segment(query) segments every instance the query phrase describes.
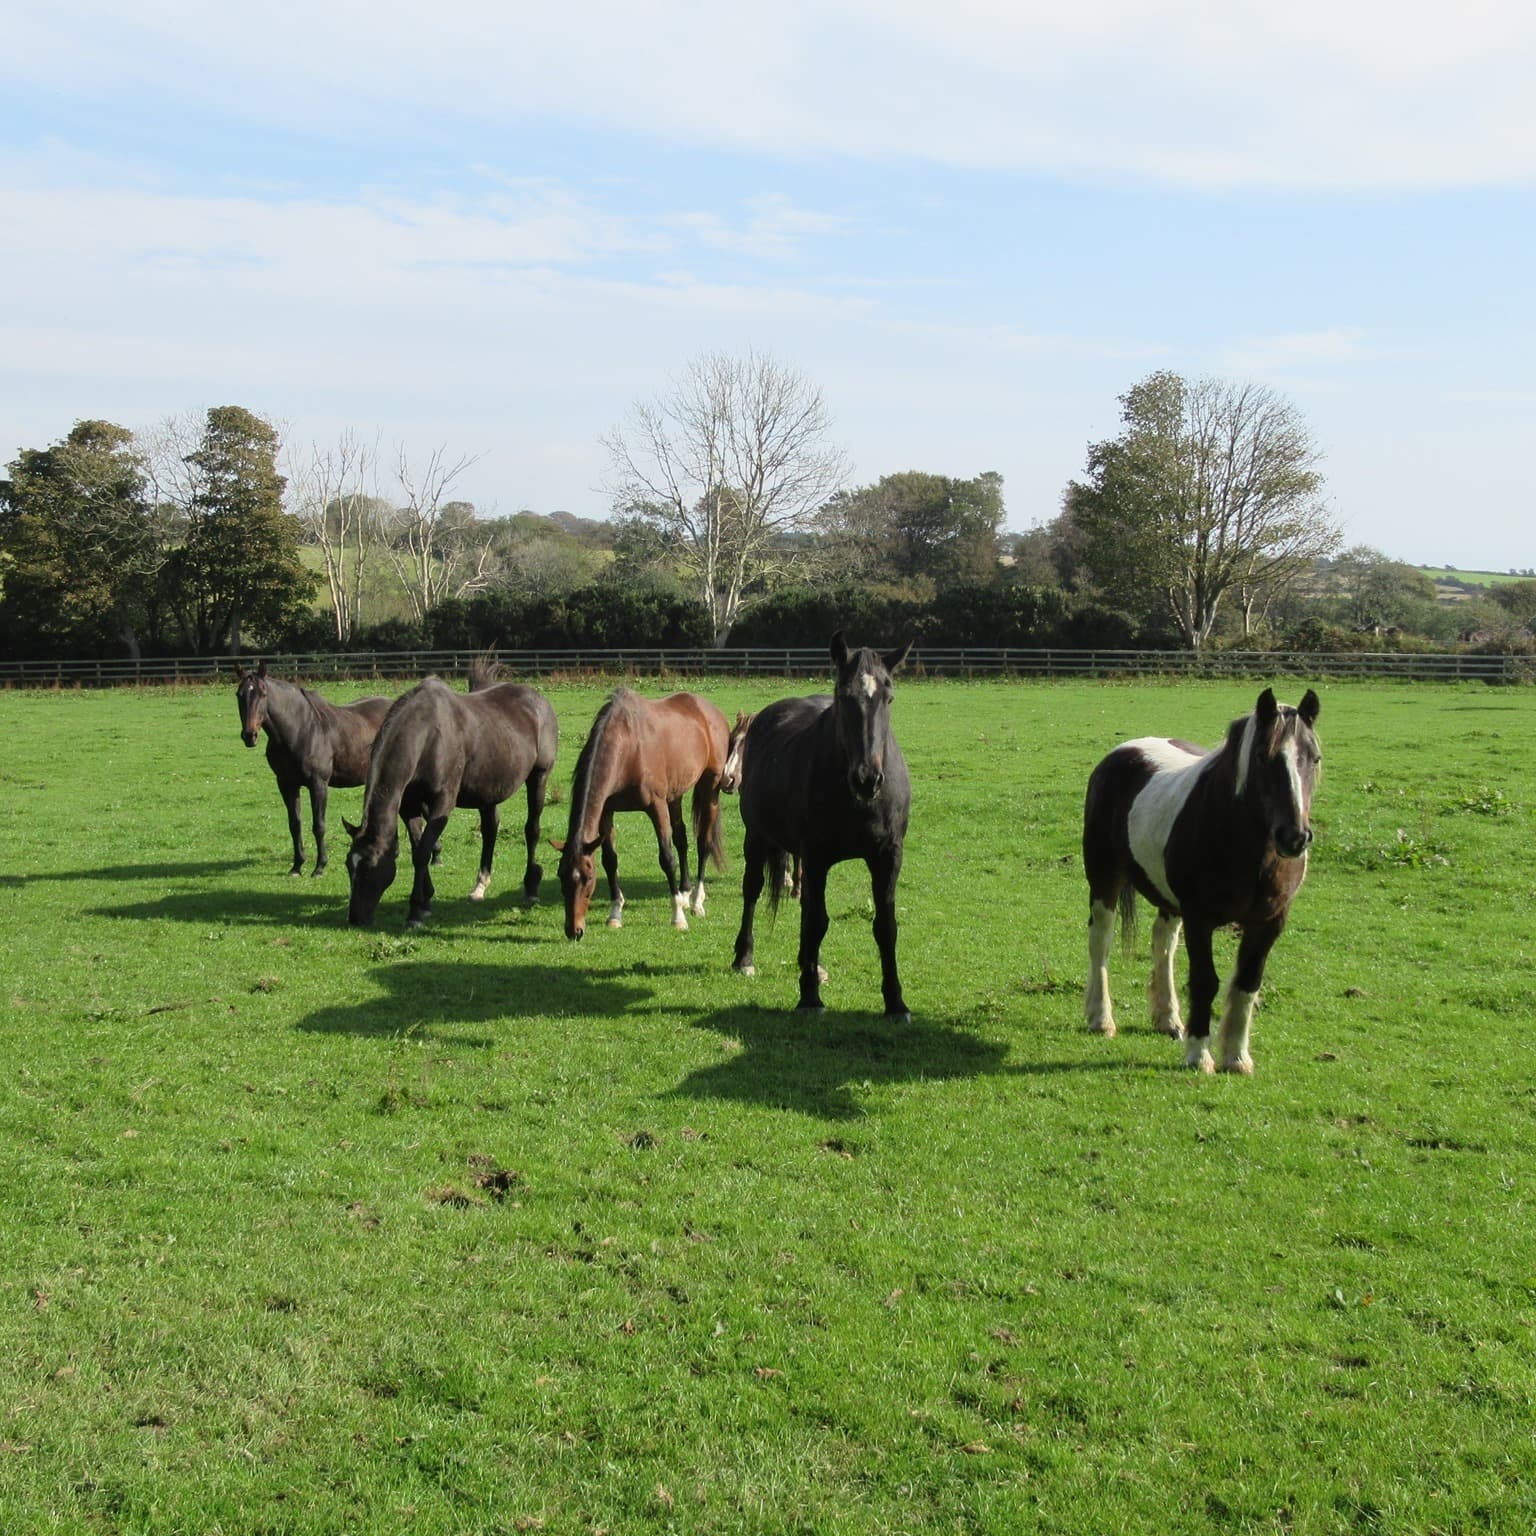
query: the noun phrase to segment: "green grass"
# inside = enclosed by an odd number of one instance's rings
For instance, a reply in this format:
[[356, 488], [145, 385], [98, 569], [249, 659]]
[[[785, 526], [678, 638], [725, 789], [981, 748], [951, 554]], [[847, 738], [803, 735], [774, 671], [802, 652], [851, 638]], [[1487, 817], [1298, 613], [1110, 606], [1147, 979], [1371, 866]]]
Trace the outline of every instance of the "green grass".
[[[8, 1533], [653, 1532], [1524, 1532], [1536, 1527], [1536, 1081], [1531, 1072], [1536, 701], [1522, 690], [1326, 685], [1314, 868], [1270, 965], [1249, 1080], [1192, 1076], [1141, 1017], [1146, 955], [1112, 963], [1122, 1034], [1107, 1042], [1082, 1027], [1086, 897], [1076, 853], [1082, 784], [1104, 749], [1138, 733], [1213, 739], [1257, 692], [1245, 684], [905, 684], [894, 707], [916, 792], [899, 912], [909, 1027], [883, 1021], [862, 866], [833, 871], [825, 1016], [794, 1014], [796, 908], [760, 928], [755, 979], [729, 972], [741, 868], [711, 879], [709, 914], [674, 934], [648, 827], [621, 818], [627, 926], [565, 943], [550, 855], [543, 907], [521, 908], [515, 813], [487, 903], [468, 903], [478, 847], [472, 816], [451, 823], [433, 922], [405, 934], [403, 880], [386, 896], [374, 931], [348, 929], [340, 856], [322, 880], [291, 880], [281, 807], [262, 756], [239, 746], [231, 689], [0, 695], [0, 908], [5, 934], [0, 1220], [0, 1529]], [[562, 786], [602, 692], [559, 689]], [[727, 712], [768, 701], [770, 683], [715, 688]], [[360, 799], [333, 795], [334, 836]]]
[[1446, 567], [1438, 568], [1422, 567], [1423, 572], [1433, 580], [1445, 582], [1458, 582], [1471, 586], [1494, 586], [1503, 583], [1531, 579], [1518, 572], [1504, 571], [1459, 570]]

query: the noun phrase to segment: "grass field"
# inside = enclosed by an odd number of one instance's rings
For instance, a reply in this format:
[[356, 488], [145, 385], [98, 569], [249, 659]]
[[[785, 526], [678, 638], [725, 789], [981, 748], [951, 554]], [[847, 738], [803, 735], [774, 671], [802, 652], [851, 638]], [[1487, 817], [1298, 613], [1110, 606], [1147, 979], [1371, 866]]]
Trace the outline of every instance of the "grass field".
[[[121, 1533], [892, 1532], [1527, 1532], [1536, 1528], [1536, 943], [1536, 695], [1471, 686], [1326, 685], [1313, 869], [1273, 958], [1254, 1033], [1255, 1079], [1198, 1078], [1142, 1019], [1145, 955], [1112, 963], [1122, 1034], [1105, 1041], [1082, 1028], [1086, 895], [1076, 855], [1082, 784], [1116, 740], [1156, 732], [1213, 741], [1257, 684], [899, 684], [893, 715], [915, 782], [899, 941], [911, 1026], [883, 1021], [863, 867], [833, 871], [825, 1015], [794, 1014], [795, 907], [759, 930], [755, 979], [729, 972], [741, 868], [713, 878], [708, 915], [675, 934], [647, 826], [621, 819], [627, 926], [565, 943], [550, 855], [542, 907], [518, 903], [519, 840], [504, 838], [489, 901], [468, 903], [478, 847], [472, 816], [451, 823], [433, 922], [407, 935], [400, 881], [369, 932], [347, 928], [340, 814], [355, 815], [360, 790], [333, 795], [334, 861], [322, 880], [289, 880], [286, 827], [264, 757], [239, 745], [232, 689], [0, 695], [0, 864], [6, 1069], [0, 1089], [0, 1531]], [[559, 689], [562, 786], [602, 691]], [[728, 713], [780, 691], [742, 682], [713, 690]]]

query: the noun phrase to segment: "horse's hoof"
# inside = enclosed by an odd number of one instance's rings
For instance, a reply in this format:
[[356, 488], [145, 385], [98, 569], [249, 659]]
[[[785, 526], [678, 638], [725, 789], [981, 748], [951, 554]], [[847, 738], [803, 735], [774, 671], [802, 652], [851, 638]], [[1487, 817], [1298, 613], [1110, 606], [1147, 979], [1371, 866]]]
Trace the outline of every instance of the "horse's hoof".
[[471, 891], [468, 895], [468, 900], [479, 902], [485, 899], [486, 891], [485, 887], [477, 885]]
[[303, 865], [289, 869], [289, 874], [290, 878], [297, 878], [302, 876], [304, 872]]
[[1201, 1050], [1197, 1052], [1186, 1053], [1185, 1066], [1204, 1075], [1215, 1075], [1215, 1062], [1209, 1050]]
[[1254, 1075], [1254, 1065], [1250, 1056], [1243, 1055], [1231, 1061], [1223, 1061], [1221, 1070], [1226, 1073], [1230, 1073], [1250, 1077]]
[[1088, 1024], [1089, 1031], [1109, 1038], [1115, 1037], [1117, 1033], [1117, 1027], [1113, 1019], [1103, 1019], [1097, 1021], [1093, 1021]]
[[750, 977], [755, 976], [756, 972], [755, 965], [749, 962], [745, 964], [733, 964], [732, 969], [741, 975]]
[[322, 865], [317, 865], [311, 872], [311, 878], [317, 878], [325, 874], [326, 866]]
[[886, 1011], [885, 1018], [887, 1022], [904, 1025], [912, 1023], [912, 1015], [906, 1007]]
[[825, 1005], [818, 1000], [817, 1002], [801, 1002], [797, 1007], [797, 1012], [805, 1014], [814, 1014], [819, 1015], [825, 1013]]
[[620, 929], [624, 925], [621, 918], [611, 917], [606, 920], [606, 926], [611, 929]]
[[1181, 1019], [1174, 1015], [1153, 1015], [1152, 1026], [1155, 1031], [1177, 1040], [1185, 1039], [1185, 1030]]

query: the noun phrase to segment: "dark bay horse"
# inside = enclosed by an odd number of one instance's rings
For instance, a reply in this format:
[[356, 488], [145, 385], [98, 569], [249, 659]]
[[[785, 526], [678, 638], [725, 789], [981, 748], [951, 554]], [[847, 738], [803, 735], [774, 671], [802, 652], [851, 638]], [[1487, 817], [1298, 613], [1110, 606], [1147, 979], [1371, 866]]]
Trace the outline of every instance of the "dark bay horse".
[[906, 658], [911, 646], [883, 655], [869, 648], [850, 649], [839, 632], [830, 647], [837, 674], [834, 694], [780, 700], [762, 709], [751, 723], [742, 760], [740, 804], [746, 831], [742, 921], [736, 944], [734, 969], [754, 974], [753, 918], [770, 864], [774, 871], [769, 900], [775, 908], [790, 859], [799, 858], [803, 864], [799, 955], [800, 1009], [821, 1009], [819, 949], [828, 926], [826, 883], [830, 865], [858, 857], [870, 870], [875, 910], [873, 929], [881, 963], [883, 1000], [887, 1017], [908, 1019], [897, 970], [895, 897], [910, 809], [910, 784], [907, 767], [890, 725], [891, 675]]
[[[1090, 890], [1089, 971], [1085, 1008], [1089, 1029], [1115, 1034], [1107, 967], [1117, 903], [1125, 937], [1133, 932], [1137, 891], [1157, 908], [1152, 937], [1153, 971], [1148, 990], [1154, 1027], [1186, 1042], [1185, 1065], [1208, 1073], [1216, 1070], [1208, 1039], [1219, 980], [1211, 949], [1215, 928], [1236, 924], [1241, 931], [1236, 964], [1219, 1024], [1220, 1066], [1225, 1072], [1253, 1073], [1248, 1034], [1268, 954], [1285, 926], [1289, 907], [1306, 874], [1312, 793], [1322, 755], [1314, 729], [1321, 705], [1310, 688], [1297, 707], [1281, 705], [1266, 687], [1251, 714], [1231, 722], [1222, 746], [1209, 754], [1183, 741], [1147, 737], [1121, 744], [1100, 762], [1089, 779], [1084, 812], [1083, 855]], [[1172, 966], [1182, 924], [1189, 956], [1189, 1020], [1181, 1021]]]
[[[566, 938], [582, 939], [597, 877], [593, 857], [599, 848], [610, 894], [609, 927], [621, 927], [624, 898], [620, 888], [612, 822], [617, 811], [646, 812], [655, 827], [660, 863], [673, 898], [673, 927], [687, 929], [687, 910], [701, 916], [705, 908], [704, 867], [707, 858], [723, 866], [718, 799], [729, 734], [725, 716], [713, 703], [693, 693], [677, 693], [653, 702], [621, 687], [601, 706], [575, 768], [567, 838], [553, 843], [561, 852], [559, 875], [565, 906]], [[687, 834], [681, 802], [690, 789], [698, 876], [690, 891]]]
[[450, 813], [456, 805], [480, 811], [482, 851], [478, 878], [470, 899], [482, 899], [488, 886], [499, 825], [499, 804], [527, 784], [525, 899], [535, 901], [543, 871], [534, 859], [547, 785], [557, 752], [557, 723], [553, 708], [537, 690], [510, 683], [492, 684], [490, 674], [479, 661], [471, 669], [471, 693], [461, 696], [436, 677], [428, 677], [394, 702], [380, 728], [369, 765], [361, 826], [346, 824], [353, 841], [347, 862], [351, 886], [349, 921], [358, 926], [371, 923], [381, 895], [394, 878], [398, 853], [398, 821], [405, 820], [410, 838], [414, 875], [407, 924], [417, 927], [429, 914], [434, 891], [429, 866]]
[[333, 705], [318, 693], [272, 676], [263, 660], [253, 672], [237, 668], [237, 698], [242, 740], [253, 749], [263, 728], [267, 736], [266, 756], [285, 806], [293, 848], [292, 876], [302, 874], [305, 858], [299, 803], [301, 789], [308, 788], [316, 853], [313, 875], [321, 875], [327, 866], [326, 811], [329, 787], [350, 788], [365, 783], [372, 743], [391, 702], [388, 698], [370, 697], [345, 705]]

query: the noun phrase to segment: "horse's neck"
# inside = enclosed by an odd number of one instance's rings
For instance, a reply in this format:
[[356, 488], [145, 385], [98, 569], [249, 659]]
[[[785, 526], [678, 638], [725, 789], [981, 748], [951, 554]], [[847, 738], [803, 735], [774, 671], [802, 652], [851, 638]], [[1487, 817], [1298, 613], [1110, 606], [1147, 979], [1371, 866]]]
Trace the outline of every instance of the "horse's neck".
[[609, 734], [611, 716], [606, 713], [599, 716], [590, 743], [590, 753], [584, 751], [574, 783], [567, 840], [588, 842], [595, 838], [602, 811], [614, 779], [616, 762], [615, 741]]
[[269, 723], [277, 727], [276, 733], [286, 741], [292, 741], [313, 712], [309, 699], [299, 687], [281, 680], [268, 678], [267, 687], [267, 716]]
[[365, 838], [382, 846], [396, 835], [401, 802], [417, 766], [415, 756], [392, 749], [392, 742], [377, 741], [371, 756], [362, 816], [362, 829]]

